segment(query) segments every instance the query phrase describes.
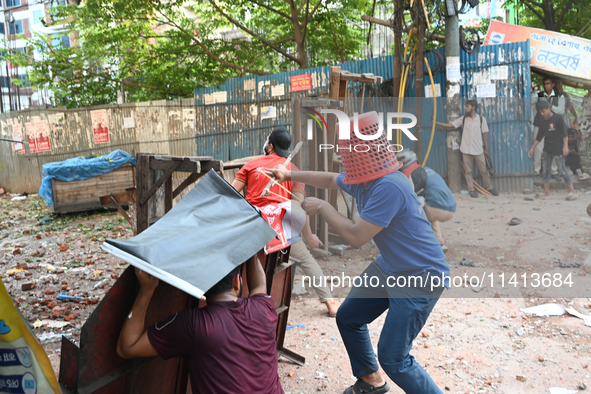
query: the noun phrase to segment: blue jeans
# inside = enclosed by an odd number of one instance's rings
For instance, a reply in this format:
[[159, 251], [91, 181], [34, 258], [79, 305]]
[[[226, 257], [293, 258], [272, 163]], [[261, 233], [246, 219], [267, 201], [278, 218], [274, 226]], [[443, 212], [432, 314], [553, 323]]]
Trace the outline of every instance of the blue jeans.
[[[378, 371], [379, 367], [376, 360], [367, 325], [380, 316], [384, 311], [388, 311], [378, 344], [378, 356], [380, 364], [392, 381], [407, 393], [414, 394], [438, 394], [442, 392], [427, 373], [409, 353], [412, 347], [412, 342], [420, 332], [444, 289], [438, 288], [431, 292], [429, 288], [414, 288], [409, 292], [398, 287], [380, 286], [375, 288], [365, 287], [353, 288], [337, 312], [336, 322], [350, 359], [354, 376], [360, 377]], [[382, 284], [386, 282], [388, 276], [379, 266], [377, 262], [373, 262], [364, 272], [368, 277], [377, 276]], [[415, 298], [419, 294], [426, 298]], [[406, 297], [409, 293], [413, 297]]]
[[564, 180], [566, 185], [569, 185], [573, 183], [571, 178], [567, 171], [565, 164], [565, 157], [561, 155], [559, 156], [555, 156], [545, 151], [542, 153], [543, 169], [544, 170], [543, 177], [543, 183], [550, 183], [551, 179], [551, 166], [553, 158], [556, 164], [558, 173]]

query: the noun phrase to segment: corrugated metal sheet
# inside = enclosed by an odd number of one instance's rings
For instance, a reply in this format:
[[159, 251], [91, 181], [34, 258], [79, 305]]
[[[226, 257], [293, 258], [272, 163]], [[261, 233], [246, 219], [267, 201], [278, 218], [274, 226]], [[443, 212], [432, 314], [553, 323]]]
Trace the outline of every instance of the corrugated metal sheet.
[[530, 120], [531, 114], [530, 96], [531, 92], [531, 79], [529, 59], [529, 41], [524, 42], [481, 47], [478, 53], [469, 55], [462, 51], [460, 57], [462, 74], [461, 95], [465, 99], [477, 97], [477, 85], [488, 84], [495, 84], [497, 98], [479, 98], [479, 112], [487, 119], [490, 129], [489, 138], [489, 148], [496, 172], [492, 180], [494, 187], [501, 191], [521, 192], [524, 187], [533, 188], [533, 161], [526, 155], [533, 142]]
[[[195, 89], [195, 101], [198, 109], [197, 134], [197, 156], [213, 152], [215, 157], [224, 160], [230, 160], [259, 154], [266, 137], [275, 126], [283, 125], [290, 129], [291, 121], [290, 100], [294, 97], [328, 97], [332, 65], [265, 76], [250, 76], [227, 79], [224, 85], [218, 87]], [[341, 69], [356, 73], [371, 73], [382, 77], [386, 80], [393, 78], [393, 56], [386, 56], [340, 64]], [[445, 139], [445, 133], [436, 133], [428, 164], [443, 175], [447, 174], [447, 161]], [[312, 84], [312, 90], [290, 93], [290, 77], [310, 73]], [[426, 152], [431, 131], [432, 99], [424, 105], [423, 118], [423, 155]], [[260, 120], [260, 107], [273, 106], [277, 108], [277, 118]], [[348, 82], [347, 86], [348, 96], [356, 98], [361, 96], [361, 83]], [[380, 94], [378, 90], [369, 86], [366, 89], [365, 109], [369, 110], [370, 98]], [[445, 74], [441, 72], [433, 76], [435, 84], [439, 84], [444, 94]], [[392, 112], [393, 107], [385, 105], [372, 107], [375, 111]], [[427, 57], [431, 65], [436, 68], [438, 60], [434, 54], [429, 53]], [[408, 80], [408, 94], [414, 95], [414, 76]], [[412, 141], [403, 136], [403, 145], [407, 148], [412, 146]], [[414, 113], [414, 106], [406, 105], [404, 111]], [[221, 96], [224, 103], [210, 103]], [[351, 100], [347, 105], [355, 105], [356, 100]], [[305, 144], [302, 156], [307, 157]], [[425, 84], [430, 86], [430, 82], [426, 76]], [[438, 111], [443, 112], [442, 105]], [[444, 50], [439, 50], [442, 55]]]
[[[12, 143], [0, 142], [0, 185], [8, 191], [16, 193], [37, 193], [41, 182], [41, 168], [44, 163], [63, 161], [68, 158], [84, 155], [99, 155], [106, 154], [116, 149], [122, 149], [131, 154], [138, 152], [146, 152], [188, 156], [195, 154], [195, 108], [193, 99], [170, 101], [157, 101], [146, 103], [134, 103], [119, 105], [110, 105], [71, 110], [59, 109], [36, 109], [0, 114], [0, 134], [4, 138], [12, 138], [12, 124], [21, 124], [26, 142], [25, 124], [35, 120], [46, 120], [49, 125], [49, 138], [52, 151], [31, 153], [29, 145], [25, 142], [25, 154], [19, 154], [13, 150]], [[109, 143], [95, 143], [90, 112], [98, 109], [107, 109], [109, 117]], [[136, 127], [125, 129], [123, 119], [134, 117]], [[63, 118], [63, 123], [57, 120]]]

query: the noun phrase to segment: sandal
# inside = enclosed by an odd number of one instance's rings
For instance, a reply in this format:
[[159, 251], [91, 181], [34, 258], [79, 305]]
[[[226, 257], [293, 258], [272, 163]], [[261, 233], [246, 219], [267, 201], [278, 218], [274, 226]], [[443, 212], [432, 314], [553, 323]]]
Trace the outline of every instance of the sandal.
[[377, 387], [370, 384], [359, 378], [353, 386], [351, 386], [345, 390], [345, 394], [381, 394], [386, 393], [390, 390], [390, 386], [386, 381], [384, 385]]
[[566, 198], [567, 201], [572, 201], [578, 199], [578, 194], [574, 193], [568, 193], [567, 197]]
[[518, 225], [522, 223], [522, 220], [520, 218], [514, 217], [508, 222], [508, 225], [513, 226]]

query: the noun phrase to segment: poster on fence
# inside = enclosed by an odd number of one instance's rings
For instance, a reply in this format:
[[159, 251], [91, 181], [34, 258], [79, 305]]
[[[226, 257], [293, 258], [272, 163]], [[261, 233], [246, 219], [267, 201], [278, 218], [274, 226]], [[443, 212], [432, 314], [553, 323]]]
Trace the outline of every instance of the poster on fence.
[[51, 151], [49, 136], [49, 128], [48, 124], [46, 120], [42, 120], [35, 123], [36, 139], [36, 151], [38, 152]]
[[25, 123], [25, 129], [29, 145], [29, 147], [30, 153], [34, 153], [37, 151], [36, 146], [36, 131], [35, 127], [33, 123]]
[[[23, 141], [22, 125], [20, 124], [16, 124], [12, 126], [12, 139], [18, 141]], [[23, 154], [25, 153], [24, 144], [25, 143], [13, 143], [14, 150], [19, 154]]]
[[90, 112], [95, 143], [109, 143], [109, 128], [108, 115], [107, 110], [98, 110]]
[[291, 92], [303, 91], [312, 90], [311, 74], [302, 74], [304, 75], [299, 75], [290, 77]]
[[566, 79], [577, 79], [591, 82], [591, 40], [541, 29], [513, 25], [491, 20], [489, 28], [484, 45], [495, 45], [530, 40], [530, 68], [561, 75]]

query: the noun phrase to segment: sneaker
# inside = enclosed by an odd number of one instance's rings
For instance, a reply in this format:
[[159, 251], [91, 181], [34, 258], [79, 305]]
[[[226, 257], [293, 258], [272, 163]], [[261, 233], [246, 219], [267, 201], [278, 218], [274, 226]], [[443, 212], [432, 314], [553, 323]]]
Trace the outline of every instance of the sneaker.
[[562, 182], [563, 177], [558, 174], [554, 174], [553, 176], [552, 174], [552, 179], [553, 179], [560, 182], [561, 180]]
[[497, 196], [500, 194], [494, 189], [489, 189], [488, 192], [492, 194], [493, 196]]
[[471, 197], [476, 198], [478, 197], [478, 193], [475, 191], [470, 191], [470, 193], [469, 193]]
[[586, 180], [590, 178], [591, 178], [591, 176], [589, 174], [585, 173], [581, 173], [577, 176], [578, 180]]

